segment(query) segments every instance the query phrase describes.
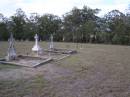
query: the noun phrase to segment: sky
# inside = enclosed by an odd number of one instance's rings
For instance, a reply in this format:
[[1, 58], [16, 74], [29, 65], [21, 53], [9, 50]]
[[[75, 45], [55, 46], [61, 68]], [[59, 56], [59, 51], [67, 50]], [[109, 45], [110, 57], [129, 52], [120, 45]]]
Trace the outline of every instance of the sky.
[[97, 8], [101, 9], [101, 12], [97, 15], [102, 16], [110, 11], [114, 9], [116, 9], [120, 11], [125, 13], [126, 11], [127, 8], [128, 10], [128, 5], [130, 5], [130, 0], [0, 0], [0, 14], [1, 12], [4, 16], [9, 17], [15, 14], [16, 13], [16, 9], [21, 8], [28, 16], [31, 13], [37, 13], [41, 15], [45, 14], [46, 13], [50, 13], [56, 15], [61, 16], [67, 12], [68, 12], [74, 7], [82, 8], [85, 5], [93, 9]]

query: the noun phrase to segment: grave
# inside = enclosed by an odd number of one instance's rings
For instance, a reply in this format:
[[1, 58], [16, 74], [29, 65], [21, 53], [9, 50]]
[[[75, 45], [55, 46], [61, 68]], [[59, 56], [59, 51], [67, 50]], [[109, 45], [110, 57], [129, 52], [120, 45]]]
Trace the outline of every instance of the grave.
[[33, 56], [29, 55], [31, 56], [27, 55], [17, 55], [16, 52], [14, 45], [14, 40], [12, 32], [9, 39], [9, 47], [7, 52], [7, 56], [3, 59], [0, 60], [0, 63], [6, 64], [10, 64], [22, 66], [32, 67], [36, 67], [42, 64], [44, 64], [51, 61], [53, 59], [49, 57], [38, 57], [39, 53], [40, 55], [42, 50], [38, 44], [38, 38], [37, 33], [34, 38], [35, 38], [35, 44], [33, 48], [32, 47], [32, 52], [33, 50], [36, 54], [36, 56]]
[[74, 54], [78, 52], [75, 50], [66, 49], [62, 48], [54, 48], [53, 37], [53, 35], [51, 33], [50, 39], [50, 43], [49, 48], [44, 51], [49, 52], [55, 54], [53, 53], [57, 54], [55, 53], [60, 54]]
[[13, 35], [14, 34], [10, 33], [10, 37], [8, 41], [9, 41], [9, 46], [6, 58], [6, 62], [7, 61], [15, 60], [16, 58], [16, 51], [14, 47], [14, 40]]
[[47, 50], [45, 49], [41, 49], [40, 45], [38, 43], [38, 39], [39, 41], [38, 37], [37, 33], [34, 38], [35, 38], [35, 44], [32, 49], [32, 53], [27, 56], [33, 56], [41, 58], [52, 58], [53, 61], [56, 61], [64, 58], [69, 56], [71, 56], [64, 53], [62, 53], [58, 50], [60, 49], [55, 49], [54, 46], [53, 40], [53, 36], [51, 33], [50, 39], [49, 46]]
[[49, 62], [53, 60], [53, 61], [57, 61], [65, 58], [76, 52], [75, 50], [63, 49], [58, 48], [54, 48], [53, 37], [53, 35], [50, 36], [50, 42], [49, 47], [46, 51], [46, 49], [42, 49], [42, 48], [38, 43], [39, 38], [37, 34], [34, 36], [35, 42], [34, 46], [32, 48], [32, 53], [25, 55], [23, 55], [19, 54], [21, 55], [16, 54], [15, 45], [14, 46], [15, 41], [13, 37], [13, 36], [12, 32], [10, 35], [9, 42], [9, 47], [7, 52], [7, 56], [5, 58], [1, 59], [0, 58], [0, 63], [7, 64], [12, 64], [21, 66], [32, 67], [36, 67], [42, 64], [48, 63]]
[[35, 41], [35, 45], [33, 46], [32, 50], [34, 54], [34, 55], [38, 56], [38, 55], [42, 54], [42, 49], [38, 43], [39, 38], [37, 34], [34, 36]]

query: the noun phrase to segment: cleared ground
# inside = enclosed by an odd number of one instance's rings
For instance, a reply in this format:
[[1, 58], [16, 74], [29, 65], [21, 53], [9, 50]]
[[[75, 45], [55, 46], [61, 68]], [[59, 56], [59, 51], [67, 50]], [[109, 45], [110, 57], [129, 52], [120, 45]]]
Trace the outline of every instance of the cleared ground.
[[[61, 43], [54, 43], [55, 47], [60, 48], [64, 48], [75, 49], [79, 52], [78, 53], [67, 58], [56, 62], [52, 62], [48, 64], [35, 68], [30, 68], [22, 67], [7, 65], [0, 65], [0, 97], [130, 97], [130, 46], [107, 45], [93, 44], [83, 44]], [[17, 53], [29, 53], [34, 43], [32, 42], [17, 42], [16, 45]], [[7, 42], [0, 42], [0, 56], [2, 57], [6, 55], [7, 46]], [[45, 42], [39, 43], [41, 44], [43, 48], [47, 48], [48, 44]]]

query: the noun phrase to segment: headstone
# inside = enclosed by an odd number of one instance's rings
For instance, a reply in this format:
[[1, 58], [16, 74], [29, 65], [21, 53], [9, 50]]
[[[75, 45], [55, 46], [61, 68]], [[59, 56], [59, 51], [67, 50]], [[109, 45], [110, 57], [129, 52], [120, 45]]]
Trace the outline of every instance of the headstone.
[[53, 35], [51, 33], [50, 39], [50, 43], [49, 48], [52, 49], [54, 48], [53, 39]]
[[14, 47], [14, 41], [13, 34], [11, 32], [10, 37], [8, 41], [9, 41], [9, 46], [6, 58], [7, 61], [15, 60], [16, 58], [16, 51]]
[[37, 34], [36, 33], [34, 37], [35, 40], [35, 44], [32, 49], [32, 51], [37, 53], [38, 55], [42, 53], [42, 49], [39, 45], [38, 42], [39, 38]]

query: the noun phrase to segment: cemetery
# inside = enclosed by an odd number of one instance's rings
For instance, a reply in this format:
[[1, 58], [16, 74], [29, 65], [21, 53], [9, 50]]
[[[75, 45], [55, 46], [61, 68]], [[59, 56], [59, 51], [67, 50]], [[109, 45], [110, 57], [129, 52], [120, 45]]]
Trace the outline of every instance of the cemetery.
[[[75, 54], [68, 54], [54, 53], [47, 51], [49, 47], [46, 42], [37, 42], [40, 48], [44, 49], [42, 53], [41, 52], [36, 52], [32, 51], [32, 48], [35, 47], [35, 42], [15, 42], [14, 49], [15, 47], [16, 54], [12, 53], [16, 57], [11, 57], [10, 61], [8, 61], [8, 57], [9, 47], [9, 41], [7, 42], [0, 42], [1, 60], [3, 62], [11, 62], [7, 64], [0, 63], [0, 97], [15, 97], [13, 96], [20, 97], [41, 97], [75, 97], [80, 94], [81, 97], [85, 97], [88, 95], [95, 97], [108, 97], [112, 95], [116, 95], [118, 97], [123, 97], [122, 95], [129, 97], [130, 93], [129, 89], [130, 77], [129, 79], [130, 71], [130, 64], [129, 66], [130, 60], [130, 47], [128, 46], [113, 45], [91, 44], [79, 44], [78, 49], [75, 43], [58, 43], [54, 42], [54, 48], [63, 49], [75, 50], [78, 52]], [[43, 59], [47, 59], [49, 57], [51, 60], [48, 59], [47, 63], [43, 63]], [[34, 64], [39, 64], [42, 63], [42, 64], [35, 67]], [[13, 65], [17, 63], [17, 66]], [[82, 46], [82, 49], [79, 47]], [[2, 49], [1, 47], [2, 44]]]
[[130, 1], [128, 0], [61, 0], [1, 0], [0, 13], [0, 97], [130, 97]]
[[5, 64], [9, 64], [30, 67], [36, 67], [43, 64], [47, 63], [51, 61], [56, 61], [64, 58], [70, 56], [70, 54], [78, 53], [76, 51], [76, 50], [60, 49], [54, 48], [53, 40], [53, 36], [51, 34], [50, 40], [50, 44], [48, 49], [43, 50], [42, 46], [41, 48], [38, 42], [39, 39], [37, 33], [34, 37], [35, 41], [34, 47], [33, 45], [32, 52], [29, 54], [28, 52], [27, 55], [23, 54], [25, 55], [21, 54], [23, 55], [17, 55], [16, 52], [14, 41], [15, 39], [13, 37], [12, 32], [9, 39], [9, 47], [7, 52], [7, 56], [6, 57], [1, 59], [0, 62], [0, 63]]

